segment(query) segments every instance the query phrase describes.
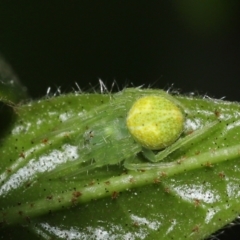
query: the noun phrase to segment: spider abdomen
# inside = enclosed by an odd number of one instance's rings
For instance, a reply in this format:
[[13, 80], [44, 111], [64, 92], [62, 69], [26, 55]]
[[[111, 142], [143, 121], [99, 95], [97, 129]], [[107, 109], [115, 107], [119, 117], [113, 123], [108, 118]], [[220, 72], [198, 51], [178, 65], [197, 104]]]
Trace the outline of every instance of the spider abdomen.
[[179, 137], [183, 130], [184, 122], [184, 117], [182, 112], [178, 106], [174, 103], [166, 98], [155, 95], [149, 95], [151, 96], [146, 96], [139, 99], [134, 103], [128, 114], [127, 119], [127, 126], [130, 132], [134, 139], [138, 142], [144, 147], [148, 149], [155, 150], [159, 150], [164, 148], [168, 146], [174, 142]]

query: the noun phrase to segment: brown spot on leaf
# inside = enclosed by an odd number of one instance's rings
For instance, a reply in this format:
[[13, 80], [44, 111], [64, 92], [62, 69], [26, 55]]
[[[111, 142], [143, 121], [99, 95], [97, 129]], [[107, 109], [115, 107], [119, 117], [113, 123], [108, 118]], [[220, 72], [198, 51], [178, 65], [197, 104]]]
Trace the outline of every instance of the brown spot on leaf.
[[19, 157], [25, 158], [25, 155], [22, 151], [19, 155]]
[[115, 190], [112, 194], [111, 198], [113, 199], [117, 199], [119, 195], [118, 191], [117, 193]]

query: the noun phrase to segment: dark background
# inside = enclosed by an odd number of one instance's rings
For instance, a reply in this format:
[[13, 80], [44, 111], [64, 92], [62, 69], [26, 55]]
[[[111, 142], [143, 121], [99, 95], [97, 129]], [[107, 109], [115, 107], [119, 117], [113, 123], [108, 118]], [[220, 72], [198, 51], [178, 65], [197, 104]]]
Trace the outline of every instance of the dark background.
[[[178, 89], [183, 93], [193, 92], [203, 94], [218, 98], [224, 97], [228, 100], [240, 101], [239, 87], [240, 69], [240, 46], [239, 1], [212, 0], [204, 1], [183, 0], [179, 1], [118, 1], [114, 0], [102, 1], [59, 0], [55, 1], [6, 1], [0, 0], [0, 52], [11, 65], [22, 82], [28, 89], [30, 95], [35, 98], [39, 98], [45, 95], [49, 86], [53, 94], [61, 86], [61, 92], [69, 92], [76, 87], [75, 82], [84, 90], [88, 90], [94, 85], [97, 89], [99, 78], [110, 88], [115, 80], [120, 89], [126, 86], [137, 86], [141, 85], [167, 89], [173, 85], [173, 89]], [[230, 236], [239, 226], [226, 231], [219, 239], [236, 239], [236, 235]]]
[[126, 86], [138, 86], [143, 84], [165, 89], [174, 84], [174, 89], [180, 89], [182, 93], [196, 92], [218, 98], [225, 97], [230, 100], [240, 100], [239, 88], [240, 65], [239, 6], [239, 1], [212, 0], [204, 1], [172, 1], [168, 0], [162, 1], [99, 1], [60, 0], [56, 1], [6, 1], [0, 0], [0, 51], [13, 68], [21, 80], [28, 88], [31, 97], [42, 97], [50, 86], [53, 93], [60, 85], [62, 92], [72, 91], [76, 81], [80, 87], [85, 90], [89, 89], [91, 84], [96, 87], [99, 77], [110, 88], [114, 80], [119, 84], [119, 88]]

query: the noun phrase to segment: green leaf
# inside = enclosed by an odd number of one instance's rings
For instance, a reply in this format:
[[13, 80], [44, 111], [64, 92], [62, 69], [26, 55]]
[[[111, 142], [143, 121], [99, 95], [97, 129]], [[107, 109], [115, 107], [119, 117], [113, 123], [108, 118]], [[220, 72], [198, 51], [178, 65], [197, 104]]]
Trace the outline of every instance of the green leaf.
[[27, 92], [25, 87], [21, 85], [21, 84], [11, 68], [0, 55], [0, 101], [11, 105], [14, 103], [17, 103], [22, 100], [26, 99], [27, 95]]
[[[72, 165], [72, 160], [62, 164], [60, 162], [84, 153], [84, 149], [79, 152], [74, 150], [81, 149], [81, 139], [85, 137], [80, 134], [86, 121], [92, 126], [102, 126], [98, 129], [108, 129], [112, 120], [118, 119], [121, 111], [125, 112], [125, 117], [133, 101], [141, 96], [152, 94], [166, 95], [162, 91], [146, 89], [131, 89], [115, 95], [91, 94], [72, 94], [46, 99], [20, 106], [15, 109], [17, 114], [16, 120], [12, 125], [8, 135], [2, 138], [1, 149], [0, 176], [1, 180], [0, 193], [2, 236], [16, 238], [23, 233], [27, 239], [39, 236], [43, 239], [57, 238], [62, 239], [203, 239], [222, 227], [236, 218], [240, 211], [238, 186], [240, 173], [239, 163], [239, 116], [240, 108], [239, 104], [210, 99], [195, 98], [183, 96], [175, 96], [176, 100], [181, 106], [186, 114], [185, 135], [200, 129], [206, 130], [201, 133], [199, 138], [188, 144], [182, 145], [160, 163], [149, 163], [141, 158], [141, 154], [137, 156], [133, 163], [137, 165], [143, 161], [148, 166], [155, 166], [151, 169], [143, 171], [127, 170], [123, 167], [120, 157], [118, 163], [110, 165], [111, 159], [106, 158], [104, 164], [89, 171], [85, 171], [67, 178], [68, 174], [72, 172], [76, 173], [77, 165]], [[131, 152], [135, 145], [134, 143], [124, 148], [119, 148], [120, 140], [116, 140], [111, 147], [113, 153], [106, 149], [99, 149], [98, 153], [104, 150], [111, 154], [120, 156]], [[50, 171], [55, 161], [57, 170]], [[210, 128], [206, 127], [215, 122]]]
[[27, 94], [26, 89], [25, 87], [21, 85], [18, 79], [11, 68], [5, 61], [1, 55], [0, 56], [0, 116], [1, 114], [0, 123], [0, 132], [2, 139], [10, 130], [11, 132], [11, 122], [14, 120], [15, 116], [14, 109], [16, 104], [26, 99], [27, 98]]

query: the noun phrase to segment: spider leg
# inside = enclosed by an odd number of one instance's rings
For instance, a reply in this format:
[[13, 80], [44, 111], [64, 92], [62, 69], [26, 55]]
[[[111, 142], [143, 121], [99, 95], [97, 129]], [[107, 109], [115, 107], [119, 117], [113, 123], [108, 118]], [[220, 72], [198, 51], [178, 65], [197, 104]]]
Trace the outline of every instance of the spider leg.
[[[197, 130], [191, 134], [179, 139], [174, 143], [172, 145], [161, 151], [156, 154], [151, 150], [144, 148], [142, 150], [142, 154], [146, 159], [150, 161], [149, 163], [133, 163], [133, 159], [134, 157], [127, 159], [124, 164], [125, 168], [133, 170], [142, 169], [147, 169], [156, 168], [156, 166], [162, 167], [165, 163], [159, 163], [169, 155], [180, 148], [184, 146], [188, 146], [202, 138], [206, 137], [206, 135], [211, 133], [217, 130], [219, 121], [215, 121], [198, 130]], [[157, 164], [152, 164], [155, 163]]]

